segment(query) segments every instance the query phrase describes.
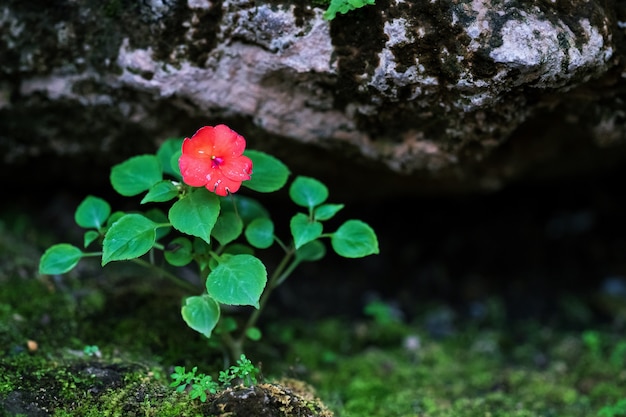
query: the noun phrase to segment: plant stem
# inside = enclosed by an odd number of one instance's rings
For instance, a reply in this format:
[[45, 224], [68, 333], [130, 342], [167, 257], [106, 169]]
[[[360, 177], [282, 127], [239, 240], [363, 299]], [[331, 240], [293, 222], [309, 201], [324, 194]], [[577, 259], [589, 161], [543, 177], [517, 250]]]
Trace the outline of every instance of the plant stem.
[[223, 340], [230, 351], [232, 360], [238, 359], [243, 352], [243, 345], [246, 339], [248, 330], [255, 326], [273, 290], [281, 282], [287, 277], [283, 277], [285, 271], [292, 272], [294, 268], [289, 267], [292, 259], [295, 253], [295, 248], [290, 247], [281, 261], [272, 274], [260, 299], [259, 304], [259, 308], [253, 311], [238, 336], [234, 338], [229, 334], [224, 335]]
[[227, 333], [222, 334], [222, 341], [224, 345], [228, 348], [230, 357], [230, 360], [228, 364], [225, 364], [225, 368], [226, 367], [230, 366], [230, 363], [240, 357], [243, 353], [243, 341], [245, 340], [245, 336], [234, 339], [231, 333], [225, 332]]
[[149, 262], [143, 260], [143, 259], [136, 258], [129, 260], [148, 269], [156, 273], [188, 291], [197, 292], [198, 288], [192, 284], [188, 282], [181, 279], [175, 275], [166, 270], [156, 266]]

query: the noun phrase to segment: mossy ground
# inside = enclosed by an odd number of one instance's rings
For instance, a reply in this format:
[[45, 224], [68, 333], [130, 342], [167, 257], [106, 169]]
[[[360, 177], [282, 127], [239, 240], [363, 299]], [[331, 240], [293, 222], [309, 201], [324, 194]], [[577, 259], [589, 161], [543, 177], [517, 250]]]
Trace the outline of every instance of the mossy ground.
[[[432, 417], [509, 416], [596, 416], [601, 409], [626, 398], [626, 339], [620, 332], [591, 330], [582, 332], [557, 330], [550, 326], [532, 322], [520, 324], [513, 329], [486, 327], [481, 328], [468, 324], [466, 328], [443, 338], [431, 336], [419, 321], [413, 325], [396, 325], [394, 332], [375, 323], [340, 326], [335, 320], [324, 323], [322, 327], [349, 329], [350, 338], [343, 337], [344, 348], [333, 343], [310, 344], [318, 335], [312, 334], [298, 338], [292, 345], [292, 352], [300, 352], [303, 364], [308, 370], [307, 376], [317, 388], [320, 395], [338, 416], [427, 416]], [[387, 341], [379, 336], [385, 334]]]
[[[395, 319], [393, 307], [379, 302], [368, 316], [342, 318], [274, 320], [265, 324], [263, 342], [249, 348], [249, 357], [261, 365], [266, 380], [288, 377], [310, 383], [323, 401], [339, 417], [367, 417], [574, 416], [624, 416], [617, 404], [626, 398], [626, 337], [624, 333], [624, 316], [579, 327], [568, 321], [507, 320], [499, 300], [493, 299], [487, 312], [479, 317], [454, 319], [446, 305], [432, 305], [409, 320]], [[206, 342], [186, 328], [177, 314], [181, 296], [133, 270], [114, 270], [87, 278], [92, 271], [86, 268], [81, 275], [62, 278], [39, 276], [35, 271], [41, 248], [50, 244], [50, 238], [37, 233], [27, 217], [3, 213], [0, 223], [0, 369], [0, 415], [59, 416], [184, 416], [209, 415], [209, 406], [167, 387], [173, 365], [199, 366], [203, 372], [216, 375], [223, 365], [220, 354], [208, 349]], [[100, 357], [86, 353], [84, 347], [97, 344]], [[563, 316], [578, 311], [572, 303]], [[110, 275], [122, 275], [117, 281]]]

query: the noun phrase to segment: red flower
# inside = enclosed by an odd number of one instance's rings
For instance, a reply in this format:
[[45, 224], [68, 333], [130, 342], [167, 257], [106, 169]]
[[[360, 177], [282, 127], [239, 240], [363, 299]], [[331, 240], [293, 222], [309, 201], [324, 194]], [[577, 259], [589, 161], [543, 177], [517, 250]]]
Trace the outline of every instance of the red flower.
[[182, 147], [182, 154], [178, 161], [183, 180], [188, 185], [198, 187], [202, 186], [222, 197], [235, 192], [240, 188], [242, 181], [251, 179], [252, 161], [247, 157], [242, 155], [246, 145], [245, 139], [225, 125], [218, 125], [214, 127], [208, 126], [200, 128], [192, 137], [184, 140]]

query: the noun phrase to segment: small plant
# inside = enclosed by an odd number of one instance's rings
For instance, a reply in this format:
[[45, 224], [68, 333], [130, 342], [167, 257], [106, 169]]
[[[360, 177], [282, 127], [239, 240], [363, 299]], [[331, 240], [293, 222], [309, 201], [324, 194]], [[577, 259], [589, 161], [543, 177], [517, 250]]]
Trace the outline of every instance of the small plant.
[[599, 410], [597, 415], [600, 417], [619, 417], [626, 416], [626, 398], [625, 398], [614, 404], [605, 406]]
[[363, 7], [367, 5], [375, 5], [375, 0], [330, 0], [330, 3], [327, 9], [324, 13], [324, 18], [329, 21], [334, 19], [338, 13], [344, 14], [356, 9]]
[[[96, 249], [88, 251], [67, 243], [56, 244], [44, 252], [38, 270], [43, 274], [63, 274], [73, 269], [84, 257], [100, 257], [102, 267], [114, 261], [130, 261], [152, 270], [184, 289], [187, 294], [181, 310], [182, 317], [188, 326], [210, 339], [214, 333], [219, 336], [219, 346], [228, 351], [233, 360], [242, 356], [245, 339], [259, 340], [262, 334], [256, 326], [260, 314], [272, 291], [289, 277], [300, 263], [321, 260], [326, 254], [325, 238], [338, 255], [349, 258], [358, 258], [378, 253], [377, 237], [369, 225], [359, 220], [351, 219], [344, 222], [333, 232], [324, 231], [324, 222], [334, 217], [345, 205], [328, 203], [329, 192], [326, 186], [314, 178], [298, 176], [290, 183], [288, 194], [291, 200], [299, 209], [288, 221], [290, 235], [287, 241], [275, 234], [274, 222], [268, 210], [253, 197], [234, 194], [243, 186], [257, 193], [277, 192], [287, 184], [290, 171], [281, 161], [263, 152], [247, 150], [245, 139], [225, 125], [201, 127], [191, 138], [167, 140], [154, 155], [135, 156], [113, 167], [110, 176], [111, 185], [121, 196], [131, 197], [143, 194], [140, 205], [154, 205], [145, 211], [114, 212], [108, 202], [96, 196], [87, 196], [78, 206], [74, 215], [76, 223], [85, 229], [83, 247]], [[269, 274], [258, 254], [273, 246], [284, 253], [282, 259]], [[255, 308], [246, 320], [222, 314], [222, 305], [251, 306]], [[197, 283], [180, 278], [176, 268], [195, 266]], [[242, 373], [246, 364], [239, 364]]]
[[207, 393], [215, 394], [221, 389], [231, 386], [233, 381], [237, 381], [246, 386], [251, 386], [257, 383], [256, 378], [260, 371], [252, 363], [243, 353], [238, 360], [236, 365], [232, 365], [229, 369], [220, 372], [218, 379], [219, 383], [213, 380], [211, 376], [201, 373], [197, 373], [197, 367], [192, 368], [188, 373], [183, 366], [175, 366], [175, 372], [170, 375], [173, 380], [169, 386], [176, 388], [176, 392], [183, 392], [189, 387], [189, 396], [194, 399], [198, 398], [204, 403], [207, 399]]
[[391, 305], [382, 301], [378, 300], [374, 300], [367, 303], [364, 308], [364, 314], [372, 317], [375, 322], [381, 325], [388, 325], [400, 321], [399, 312]]
[[92, 356], [101, 357], [101, 353], [98, 346], [96, 345], [86, 345], [83, 350], [83, 353], [87, 356]]
[[586, 347], [592, 356], [597, 359], [601, 358], [602, 354], [602, 343], [599, 332], [590, 330], [583, 332], [582, 337], [583, 342]]
[[215, 394], [220, 388], [219, 384], [213, 380], [211, 376], [200, 373], [196, 375], [197, 367], [193, 367], [191, 371], [187, 372], [184, 367], [176, 366], [175, 371], [170, 377], [174, 380], [170, 385], [171, 387], [175, 387], [177, 392], [183, 392], [190, 386], [189, 396], [194, 399], [198, 398], [203, 402], [205, 402], [207, 398], [207, 393]]
[[583, 342], [593, 359], [604, 361], [608, 358], [608, 362], [617, 369], [622, 369], [626, 361], [626, 341], [622, 340], [617, 342], [614, 347], [609, 348], [607, 340], [603, 340], [600, 333], [592, 330], [588, 330], [583, 332], [581, 337]]

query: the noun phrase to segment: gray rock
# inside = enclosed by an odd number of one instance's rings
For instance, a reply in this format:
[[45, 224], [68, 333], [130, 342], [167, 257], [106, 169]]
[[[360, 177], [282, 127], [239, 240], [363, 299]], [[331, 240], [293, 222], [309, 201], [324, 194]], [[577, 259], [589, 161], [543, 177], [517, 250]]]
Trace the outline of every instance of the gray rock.
[[[360, 177], [377, 178], [382, 171], [412, 176], [396, 184], [447, 189], [492, 189], [521, 176], [577, 171], [581, 157], [593, 166], [606, 167], [605, 149], [609, 149], [613, 163], [625, 156], [624, 65], [625, 6], [609, 1], [535, 1], [445, 0], [435, 1], [383, 0], [328, 22], [322, 19], [323, 10], [303, 0], [293, 2], [237, 0], [152, 0], [129, 5], [118, 0], [62, 1], [53, 9], [46, 2], [10, 0], [0, 7], [0, 146], [6, 170], [27, 169], [31, 160], [53, 156], [57, 164], [46, 169], [50, 178], [66, 175], [70, 165], [57, 163], [74, 158], [96, 171], [138, 152], [151, 152], [160, 141], [170, 136], [189, 136], [201, 125], [228, 122], [259, 148], [269, 150], [307, 171], [330, 175], [347, 170], [346, 180], [358, 183]], [[317, 155], [330, 155], [322, 165]], [[571, 147], [567, 160], [561, 150]]]

